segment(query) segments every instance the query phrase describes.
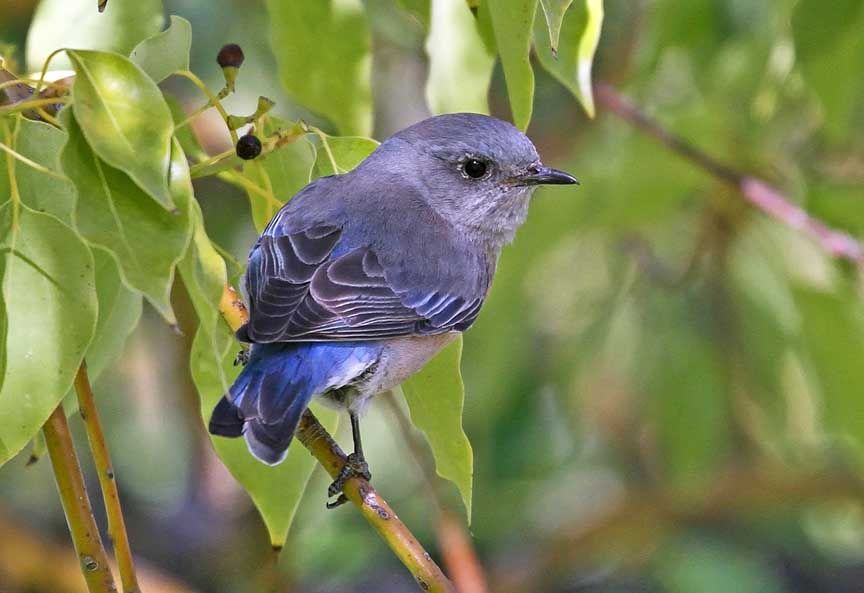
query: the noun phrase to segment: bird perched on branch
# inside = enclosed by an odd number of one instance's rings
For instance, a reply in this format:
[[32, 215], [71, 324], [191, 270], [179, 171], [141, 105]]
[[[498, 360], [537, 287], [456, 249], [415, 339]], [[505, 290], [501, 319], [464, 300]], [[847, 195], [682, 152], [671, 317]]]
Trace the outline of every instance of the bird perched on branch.
[[422, 368], [435, 354], [475, 321], [489, 290], [500, 252], [525, 220], [532, 192], [540, 184], [577, 184], [570, 174], [543, 165], [531, 140], [509, 123], [479, 114], [451, 114], [428, 118], [390, 137], [350, 173], [317, 179], [297, 193], [270, 221], [250, 253], [244, 281], [250, 320], [236, 332], [239, 340], [253, 344], [247, 365], [212, 413], [209, 432], [228, 437], [244, 437], [252, 454], [268, 465], [282, 462], [301, 416], [314, 396], [349, 410], [355, 450], [328, 492], [334, 497], [351, 475], [370, 476], [362, 451], [358, 415], [372, 396], [394, 387]]

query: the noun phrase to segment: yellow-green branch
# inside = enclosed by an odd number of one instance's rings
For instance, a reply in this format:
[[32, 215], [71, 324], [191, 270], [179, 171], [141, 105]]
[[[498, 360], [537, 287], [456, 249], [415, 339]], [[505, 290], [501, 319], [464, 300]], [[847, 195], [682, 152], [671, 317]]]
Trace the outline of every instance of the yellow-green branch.
[[108, 530], [114, 545], [114, 551], [124, 593], [141, 593], [137, 578], [120, 502], [118, 489], [104, 434], [98, 414], [92, 389], [87, 372], [86, 363], [82, 363], [76, 375], [74, 384], [78, 399], [80, 412], [85, 424], [86, 432], [102, 492], [108, 523]]
[[[389, 505], [365, 479], [354, 477], [346, 482], [343, 493], [360, 511], [363, 516], [378, 533], [393, 552], [411, 573], [422, 590], [432, 593], [457, 593], [452, 584], [414, 536]], [[335, 441], [312, 413], [307, 410], [302, 417], [295, 436], [309, 451], [331, 476], [336, 477], [346, 462], [346, 456]], [[248, 320], [248, 313], [239, 296], [233, 288], [226, 286], [220, 303], [220, 311], [232, 330], [236, 330]]]
[[63, 408], [60, 404], [53, 412], [43, 428], [47, 447], [62, 504], [79, 562], [80, 567], [90, 593], [116, 593], [116, 588], [107, 557], [93, 514]]

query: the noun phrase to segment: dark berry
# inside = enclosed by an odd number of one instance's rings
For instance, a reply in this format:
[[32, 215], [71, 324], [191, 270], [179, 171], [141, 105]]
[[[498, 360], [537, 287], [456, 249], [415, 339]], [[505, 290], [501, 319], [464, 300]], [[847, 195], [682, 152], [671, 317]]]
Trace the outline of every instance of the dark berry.
[[241, 137], [240, 137], [236, 145], [236, 153], [239, 158], [246, 160], [250, 160], [259, 156], [262, 150], [262, 145], [260, 139], [256, 136], [252, 134], [247, 134]]
[[238, 68], [242, 65], [244, 59], [244, 55], [242, 50], [238, 44], [227, 44], [222, 47], [217, 56], [217, 61], [221, 68], [231, 67]]

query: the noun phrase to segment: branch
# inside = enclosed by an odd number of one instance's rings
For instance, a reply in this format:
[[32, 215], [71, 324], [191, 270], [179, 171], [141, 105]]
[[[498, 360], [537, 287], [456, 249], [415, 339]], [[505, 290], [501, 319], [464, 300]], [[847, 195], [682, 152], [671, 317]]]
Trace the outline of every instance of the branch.
[[789, 227], [808, 236], [831, 256], [847, 260], [864, 270], [864, 246], [849, 234], [831, 227], [809, 214], [802, 208], [793, 203], [780, 191], [758, 178], [742, 173], [710, 156], [681, 137], [664, 128], [661, 124], [647, 115], [608, 84], [598, 82], [594, 89], [596, 101], [618, 117], [651, 136], [677, 154], [689, 160], [719, 180], [733, 187], [751, 204], [769, 216]]
[[69, 430], [65, 413], [61, 404], [54, 410], [43, 428], [58, 490], [81, 569], [90, 593], [116, 593], [116, 588], [99, 532], [97, 528], [79, 464]]
[[[354, 477], [346, 482], [343, 493], [360, 511], [363, 516], [379, 534], [398, 558], [411, 573], [423, 591], [434, 593], [456, 593], [454, 587], [389, 505], [365, 479]], [[334, 439], [319, 422], [311, 411], [306, 410], [301, 418], [295, 436], [309, 451], [329, 474], [335, 478], [346, 463], [346, 456]], [[220, 303], [220, 311], [231, 329], [235, 331], [248, 320], [248, 313], [237, 292], [231, 286], [225, 286]]]
[[136, 573], [119, 498], [118, 489], [105, 438], [101, 425], [86, 367], [86, 362], [82, 362], [74, 381], [81, 416], [84, 422], [102, 493], [108, 522], [108, 530], [114, 545], [114, 551], [119, 569], [122, 586], [125, 593], [140, 593], [140, 588], [137, 580]]

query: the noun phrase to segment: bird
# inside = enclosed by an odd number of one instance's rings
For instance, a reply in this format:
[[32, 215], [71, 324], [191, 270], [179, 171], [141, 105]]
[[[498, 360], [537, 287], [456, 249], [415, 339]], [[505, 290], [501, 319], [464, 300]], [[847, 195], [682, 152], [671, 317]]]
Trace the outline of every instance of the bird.
[[208, 427], [211, 434], [232, 438], [243, 437], [253, 457], [271, 466], [283, 461], [301, 416], [313, 398], [349, 412], [354, 450], [328, 490], [329, 498], [338, 494], [352, 475], [372, 479], [363, 453], [359, 417], [374, 395], [392, 389], [415, 373], [476, 320], [489, 291], [502, 248], [511, 241], [526, 219], [532, 195], [537, 186], [579, 184], [571, 174], [544, 165], [529, 137], [508, 122], [482, 114], [458, 113], [433, 116], [393, 134], [349, 173], [318, 178], [303, 188], [274, 215], [250, 251], [243, 287], [250, 317], [235, 333], [240, 342], [252, 344], [244, 368], [213, 411]]

